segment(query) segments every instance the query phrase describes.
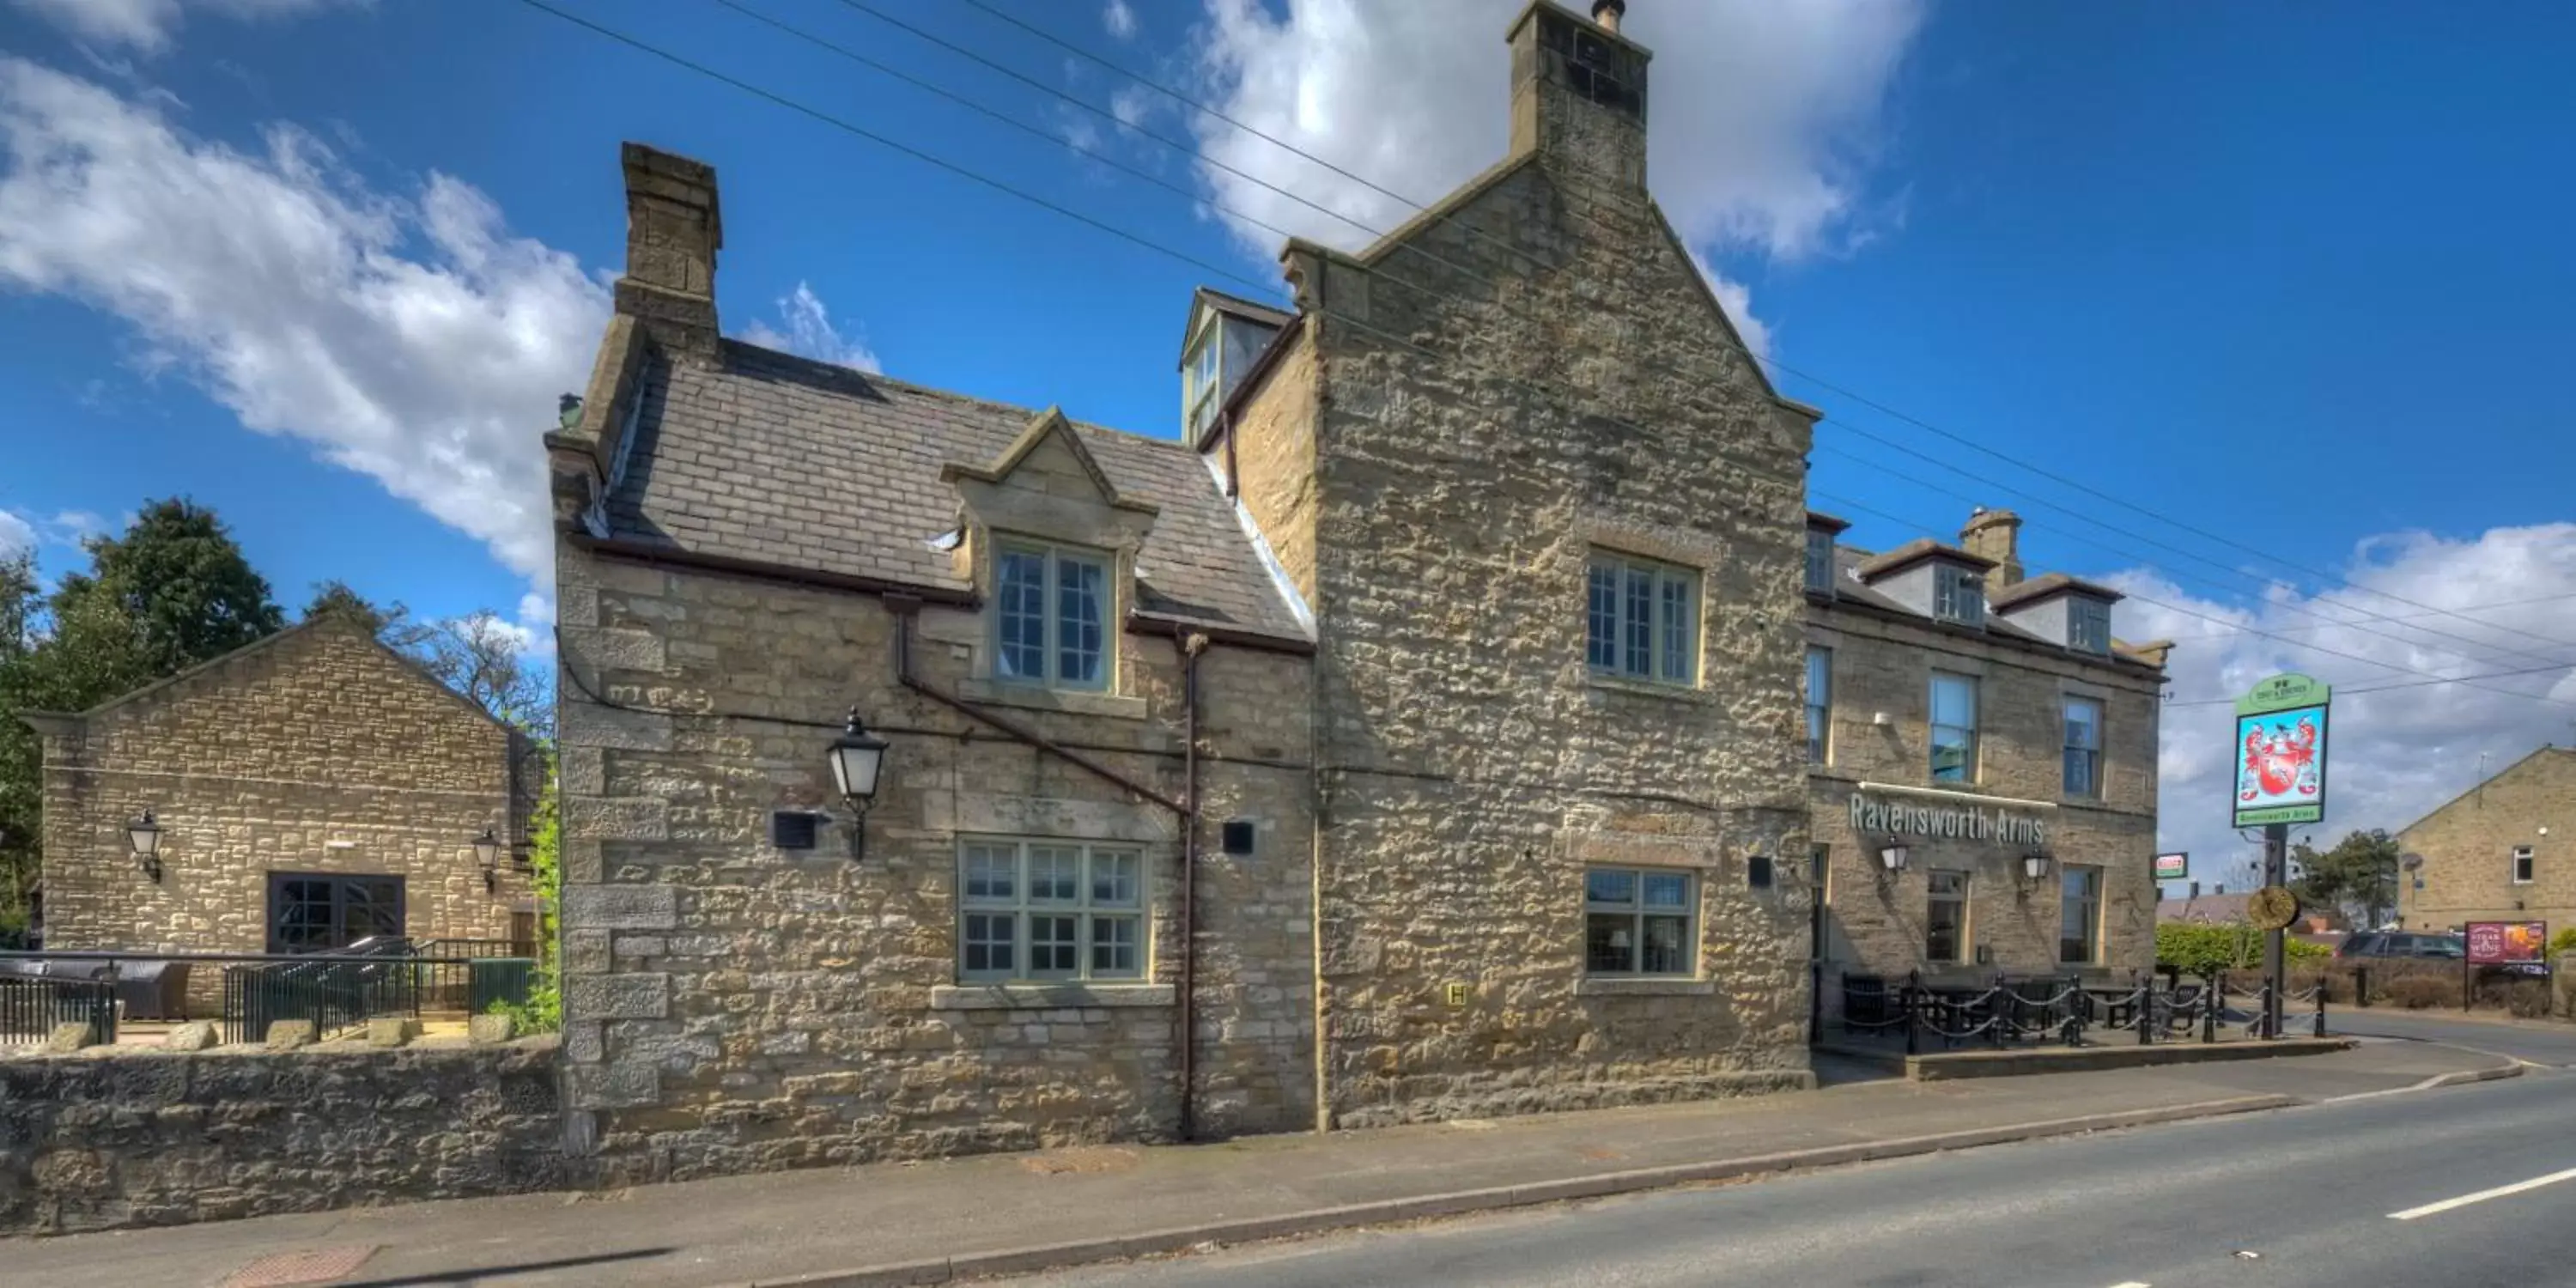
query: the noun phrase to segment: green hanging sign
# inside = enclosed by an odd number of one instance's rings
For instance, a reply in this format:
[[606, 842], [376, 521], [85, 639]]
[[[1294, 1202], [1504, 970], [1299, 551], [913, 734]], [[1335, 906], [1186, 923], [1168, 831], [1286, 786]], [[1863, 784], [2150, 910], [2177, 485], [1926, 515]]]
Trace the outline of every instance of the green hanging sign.
[[2259, 682], [2237, 702], [2235, 797], [2232, 822], [2235, 827], [2322, 822], [2325, 801], [2330, 687], [2307, 676], [2293, 673], [2274, 676]]

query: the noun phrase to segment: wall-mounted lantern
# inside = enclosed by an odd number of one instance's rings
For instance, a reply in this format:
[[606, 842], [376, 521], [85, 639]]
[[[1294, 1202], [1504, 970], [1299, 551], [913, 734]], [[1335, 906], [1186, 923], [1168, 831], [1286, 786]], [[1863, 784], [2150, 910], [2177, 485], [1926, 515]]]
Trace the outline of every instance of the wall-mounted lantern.
[[2021, 857], [2019, 871], [2022, 892], [2025, 898], [2036, 891], [2049, 875], [2053, 862], [2051, 856], [2043, 851], [2032, 851]]
[[497, 878], [499, 858], [502, 845], [493, 828], [488, 825], [474, 841], [473, 845], [487, 894], [497, 893]]
[[1905, 872], [1910, 862], [1910, 849], [1905, 843], [1891, 839], [1882, 845], [1878, 852], [1883, 872], [1891, 876]]
[[854, 859], [864, 857], [866, 814], [877, 791], [883, 757], [890, 744], [866, 731], [855, 706], [849, 712], [844, 732], [829, 747], [829, 762], [837, 788], [854, 814], [852, 847]]
[[157, 884], [163, 879], [163, 871], [158, 854], [162, 830], [157, 823], [153, 812], [148, 808], [140, 817], [129, 822], [125, 829], [130, 848], [140, 870]]

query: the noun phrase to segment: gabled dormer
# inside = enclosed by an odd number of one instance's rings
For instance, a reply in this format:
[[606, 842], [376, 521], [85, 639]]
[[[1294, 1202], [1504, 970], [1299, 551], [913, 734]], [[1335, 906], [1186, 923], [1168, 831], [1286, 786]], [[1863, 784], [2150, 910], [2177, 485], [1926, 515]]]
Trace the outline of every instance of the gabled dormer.
[[1867, 587], [1911, 610], [1945, 623], [1983, 630], [1986, 616], [1986, 575], [1995, 568], [1995, 562], [1928, 538], [1915, 541], [1862, 563], [1856, 571]]
[[986, 644], [976, 667], [977, 678], [997, 685], [1078, 692], [1116, 693], [1119, 631], [1131, 608], [1136, 556], [1159, 510], [1155, 504], [1123, 496], [1061, 410], [1049, 407], [988, 464], [949, 463], [940, 476], [958, 492], [961, 537], [955, 552], [976, 588], [987, 620]]
[[1991, 607], [2000, 618], [2043, 639], [2091, 656], [2109, 656], [2113, 647], [2110, 623], [2111, 605], [2123, 597], [2116, 591], [2060, 573], [2050, 573], [1998, 591], [1992, 596]]
[[1291, 313], [1204, 287], [1194, 293], [1181, 353], [1182, 400], [1185, 442], [1202, 447], [1224, 401], [1252, 370], [1260, 355], [1294, 317]]
[[1835, 548], [1839, 535], [1851, 525], [1838, 517], [1810, 510], [1806, 516], [1802, 588], [1809, 594], [1830, 598], [1836, 593], [1837, 571]]

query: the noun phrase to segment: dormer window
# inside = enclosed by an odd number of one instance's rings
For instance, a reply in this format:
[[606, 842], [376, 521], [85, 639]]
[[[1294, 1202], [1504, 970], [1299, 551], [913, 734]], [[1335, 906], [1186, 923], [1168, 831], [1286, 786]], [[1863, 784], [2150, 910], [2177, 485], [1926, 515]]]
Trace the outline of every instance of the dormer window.
[[994, 606], [995, 679], [1070, 689], [1097, 690], [1108, 688], [1110, 675], [1106, 624], [1112, 611], [1109, 571], [1116, 561], [1107, 551], [1005, 539], [996, 549]]
[[1940, 620], [1973, 627], [1983, 628], [1986, 612], [1984, 578], [1979, 572], [1941, 563], [1934, 568], [1934, 616]]
[[1184, 368], [1184, 390], [1186, 441], [1197, 442], [1213, 420], [1221, 401], [1222, 329], [1215, 314], [1210, 314], [1207, 323], [1199, 330], [1185, 359]]
[[1835, 565], [1833, 532], [1811, 527], [1806, 534], [1804, 586], [1807, 591], [1824, 594], [1833, 594]]
[[1227, 398], [1249, 377], [1262, 354], [1295, 316], [1263, 304], [1203, 288], [1195, 293], [1185, 335], [1180, 367], [1183, 387], [1184, 441], [1196, 445], [1203, 444]]
[[2078, 651], [2096, 654], [2109, 654], [2111, 645], [2110, 606], [2107, 602], [2083, 596], [2071, 596], [2068, 607], [2068, 646]]

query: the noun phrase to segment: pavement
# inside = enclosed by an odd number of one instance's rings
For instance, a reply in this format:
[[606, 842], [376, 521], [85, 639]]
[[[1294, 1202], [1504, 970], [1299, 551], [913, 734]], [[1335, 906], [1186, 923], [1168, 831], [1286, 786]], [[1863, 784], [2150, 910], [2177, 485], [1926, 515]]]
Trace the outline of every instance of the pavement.
[[[2522, 1073], [2516, 1059], [2420, 1041], [2371, 1040], [2349, 1051], [2306, 1058], [1933, 1083], [1900, 1081], [1826, 1062], [1824, 1090], [1769, 1097], [1167, 1147], [1109, 1146], [704, 1181], [587, 1195], [552, 1194], [425, 1204], [0, 1243], [0, 1282], [70, 1288], [305, 1282], [359, 1286], [620, 1284], [646, 1288], [709, 1288], [756, 1283], [846, 1288], [1056, 1268], [1109, 1258], [1620, 1193], [2199, 1118], [2330, 1102], [2391, 1106], [2394, 1093]], [[264, 1258], [295, 1255], [347, 1264], [339, 1278], [282, 1280], [248, 1271]], [[2021, 1174], [2025, 1191], [2055, 1187]]]

